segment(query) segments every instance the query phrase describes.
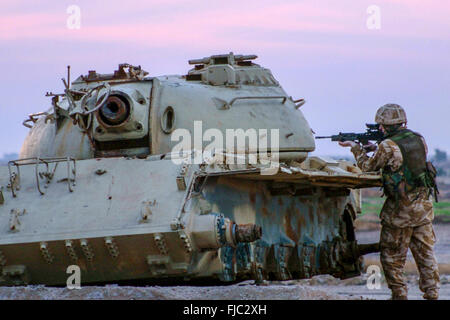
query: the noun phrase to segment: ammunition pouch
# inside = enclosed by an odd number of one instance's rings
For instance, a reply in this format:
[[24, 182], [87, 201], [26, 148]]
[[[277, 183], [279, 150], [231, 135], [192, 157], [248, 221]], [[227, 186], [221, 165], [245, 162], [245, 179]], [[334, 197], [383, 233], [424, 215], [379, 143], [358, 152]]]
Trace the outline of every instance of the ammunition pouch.
[[429, 194], [433, 193], [436, 202], [438, 202], [438, 197], [439, 191], [437, 187], [436, 178], [437, 172], [433, 164], [429, 160], [426, 163], [426, 170], [415, 177], [409, 169], [404, 166], [399, 170], [397, 172], [383, 171], [382, 176], [383, 186], [383, 190], [386, 196], [398, 200], [400, 195], [401, 199], [408, 193], [419, 187], [424, 187], [428, 190]]
[[438, 202], [438, 196], [439, 192], [436, 181], [437, 171], [432, 162], [428, 161], [426, 163], [426, 171], [423, 179], [424, 179], [425, 186], [426, 186], [431, 193], [432, 191], [436, 202]]
[[398, 195], [400, 182], [403, 181], [403, 175], [399, 172], [395, 172], [395, 173], [383, 171], [382, 175], [383, 187], [383, 191], [386, 196], [390, 198], [396, 198]]

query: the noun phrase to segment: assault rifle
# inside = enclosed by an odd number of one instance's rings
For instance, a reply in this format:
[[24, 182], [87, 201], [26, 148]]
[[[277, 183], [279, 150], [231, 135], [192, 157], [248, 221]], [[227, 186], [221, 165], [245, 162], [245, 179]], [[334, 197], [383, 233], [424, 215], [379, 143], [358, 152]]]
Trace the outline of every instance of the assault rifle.
[[384, 139], [384, 135], [379, 129], [379, 124], [366, 124], [366, 132], [362, 133], [354, 133], [352, 132], [348, 133], [344, 133], [340, 132], [340, 133], [336, 135], [326, 136], [319, 136], [314, 138], [319, 139], [331, 139], [331, 141], [352, 141], [360, 143], [364, 146], [366, 145], [371, 141], [375, 141], [379, 143]]

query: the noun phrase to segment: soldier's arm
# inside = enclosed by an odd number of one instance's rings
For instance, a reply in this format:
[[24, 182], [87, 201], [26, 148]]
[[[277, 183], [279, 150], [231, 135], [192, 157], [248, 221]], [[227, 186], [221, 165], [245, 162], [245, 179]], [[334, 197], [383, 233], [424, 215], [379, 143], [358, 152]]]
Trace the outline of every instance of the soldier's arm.
[[390, 166], [392, 170], [396, 170], [401, 167], [402, 159], [401, 152], [397, 145], [393, 141], [389, 140], [385, 140], [381, 142], [377, 150], [371, 158], [366, 153], [366, 152], [359, 144], [352, 147], [351, 151], [354, 155], [358, 166], [362, 171], [366, 172], [373, 171], [377, 171], [386, 166]]

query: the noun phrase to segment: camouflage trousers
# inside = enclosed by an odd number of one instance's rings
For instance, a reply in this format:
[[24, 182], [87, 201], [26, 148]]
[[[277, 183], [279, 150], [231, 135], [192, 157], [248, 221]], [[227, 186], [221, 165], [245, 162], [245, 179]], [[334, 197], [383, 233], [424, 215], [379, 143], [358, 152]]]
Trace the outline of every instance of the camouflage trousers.
[[393, 295], [407, 297], [407, 287], [403, 275], [403, 271], [406, 260], [408, 248], [410, 248], [418, 269], [420, 277], [419, 282], [419, 287], [422, 292], [429, 290], [436, 291], [436, 296], [440, 286], [438, 267], [436, 259], [433, 250], [433, 246], [435, 242], [435, 235], [431, 222], [422, 226], [401, 228], [384, 225], [382, 227], [380, 239], [380, 254], [381, 262], [385, 275], [388, 286], [392, 291]]

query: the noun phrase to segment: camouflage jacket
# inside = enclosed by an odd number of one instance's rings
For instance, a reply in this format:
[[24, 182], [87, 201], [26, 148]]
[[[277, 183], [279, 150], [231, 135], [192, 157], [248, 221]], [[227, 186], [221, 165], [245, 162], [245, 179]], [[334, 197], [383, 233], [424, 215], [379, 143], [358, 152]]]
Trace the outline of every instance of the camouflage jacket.
[[[434, 217], [433, 204], [427, 189], [424, 187], [419, 187], [405, 194], [405, 196], [397, 200], [391, 197], [387, 197], [380, 214], [380, 218], [383, 224], [400, 228], [409, 227], [413, 227], [422, 225], [432, 222]], [[359, 145], [354, 146], [351, 150], [355, 157], [358, 166], [363, 172], [376, 171], [384, 168], [388, 168], [396, 172], [402, 166], [403, 160], [402, 154], [398, 145], [390, 139], [386, 139], [381, 142], [372, 157], [368, 156], [363, 148]], [[424, 139], [425, 151], [427, 147]]]

